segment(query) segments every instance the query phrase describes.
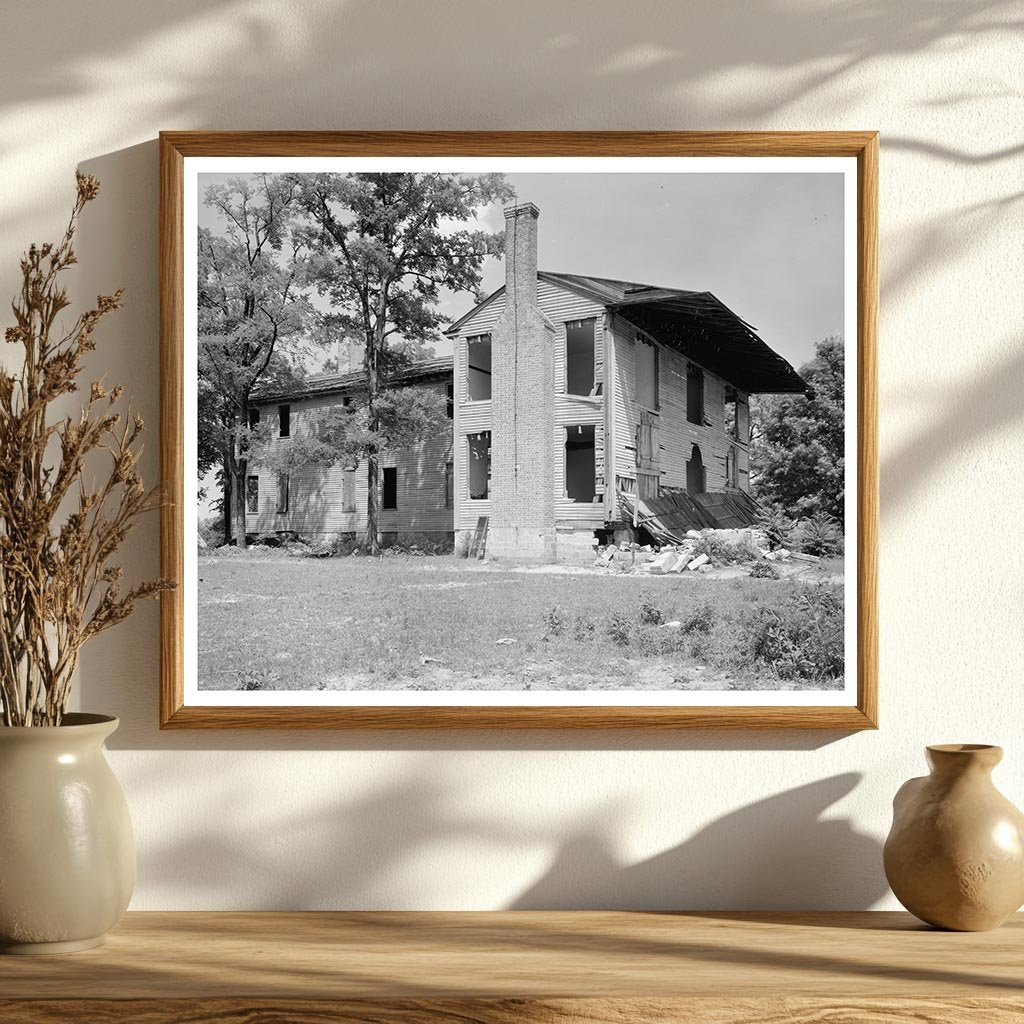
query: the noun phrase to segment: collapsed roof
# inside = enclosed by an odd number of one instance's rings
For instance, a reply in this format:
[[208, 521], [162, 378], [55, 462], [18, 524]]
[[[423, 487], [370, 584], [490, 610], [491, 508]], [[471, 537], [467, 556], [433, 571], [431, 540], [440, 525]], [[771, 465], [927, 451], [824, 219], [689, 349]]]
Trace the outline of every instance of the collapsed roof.
[[[574, 292], [599, 303], [669, 347], [674, 349], [747, 393], [804, 393], [810, 388], [788, 361], [767, 345], [749, 325], [711, 293], [666, 288], [621, 280], [539, 271], [537, 279]], [[503, 286], [451, 326], [446, 333], [453, 334], [483, 306], [504, 293]]]

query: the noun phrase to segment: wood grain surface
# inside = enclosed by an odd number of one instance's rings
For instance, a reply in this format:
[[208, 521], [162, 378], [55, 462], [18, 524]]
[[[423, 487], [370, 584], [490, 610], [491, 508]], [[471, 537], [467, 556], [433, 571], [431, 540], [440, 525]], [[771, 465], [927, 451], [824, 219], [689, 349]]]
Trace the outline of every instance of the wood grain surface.
[[877, 240], [877, 131], [829, 132], [162, 132], [160, 137], [161, 461], [165, 501], [161, 521], [161, 574], [180, 582], [186, 548], [182, 515], [184, 468], [182, 427], [183, 307], [183, 196], [184, 158], [204, 156], [387, 156], [438, 155], [491, 156], [844, 156], [858, 159], [858, 508], [858, 697], [856, 706], [724, 707], [517, 707], [353, 706], [323, 707], [186, 707], [183, 682], [184, 596], [181, 588], [161, 594], [161, 682], [160, 723], [162, 728], [535, 729], [821, 729], [850, 731], [877, 727], [877, 570], [878, 461], [876, 428]]
[[502, 912], [129, 913], [104, 946], [68, 956], [0, 957], [0, 995], [6, 998], [162, 999], [248, 997], [252, 999], [543, 999], [738, 998], [1024, 996], [1024, 914], [991, 933], [955, 933], [932, 930], [905, 913], [670, 913]]
[[1024, 1018], [1024, 999], [996, 998], [937, 999], [849, 1000], [791, 998], [769, 999], [737, 999], [727, 998], [590, 1000], [586, 999], [465, 1001], [457, 1000], [257, 1000], [81, 1000], [66, 1002], [43, 1000], [31, 1002], [0, 999], [0, 1018], [11, 1024], [170, 1024], [1019, 1024]]

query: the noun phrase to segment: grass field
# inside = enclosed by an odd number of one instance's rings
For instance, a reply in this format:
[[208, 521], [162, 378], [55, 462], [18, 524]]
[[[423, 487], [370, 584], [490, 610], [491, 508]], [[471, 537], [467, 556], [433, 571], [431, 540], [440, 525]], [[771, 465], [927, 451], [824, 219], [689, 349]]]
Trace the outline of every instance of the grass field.
[[536, 568], [515, 570], [445, 557], [390, 556], [381, 560], [362, 557], [312, 559], [253, 554], [199, 558], [199, 670], [202, 689], [822, 689], [842, 686], [842, 587], [746, 578], [716, 581], [693, 574], [665, 577]]

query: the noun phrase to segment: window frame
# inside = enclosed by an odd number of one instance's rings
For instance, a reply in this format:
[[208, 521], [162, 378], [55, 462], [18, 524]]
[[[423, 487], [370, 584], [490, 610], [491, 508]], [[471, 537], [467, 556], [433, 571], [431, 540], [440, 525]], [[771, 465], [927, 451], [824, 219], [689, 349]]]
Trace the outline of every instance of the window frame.
[[[688, 422], [694, 425], [704, 426], [706, 417], [706, 376], [703, 368], [692, 362], [687, 363], [686, 417]], [[690, 383], [691, 379], [699, 380], [700, 385], [698, 409], [696, 411], [696, 419], [691, 409], [691, 400]]]
[[[397, 511], [398, 507], [398, 466], [383, 466], [381, 469], [381, 511]], [[393, 504], [388, 505], [388, 484], [389, 474], [393, 482]]]
[[[600, 393], [600, 386], [597, 376], [597, 317], [587, 317], [563, 321], [563, 342], [564, 364], [563, 394], [578, 398], [591, 398], [598, 397]], [[570, 328], [581, 327], [589, 323], [591, 327], [590, 346], [590, 388], [587, 392], [571, 391], [569, 386], [570, 378], [570, 363], [569, 332]]]
[[285, 515], [289, 514], [290, 508], [290, 478], [288, 473], [277, 473], [277, 503], [276, 514], [281, 515]]
[[[603, 500], [603, 496], [599, 492], [599, 483], [597, 471], [597, 423], [575, 423], [566, 425], [563, 429], [562, 458], [562, 488], [563, 498], [576, 504], [587, 505], [592, 505]], [[569, 494], [568, 467], [568, 459], [570, 435], [571, 430], [589, 430], [593, 432], [592, 444], [593, 456], [593, 494], [589, 501], [573, 497]]]
[[651, 348], [653, 353], [653, 379], [652, 383], [653, 393], [653, 405], [646, 405], [641, 402], [640, 387], [640, 372], [634, 355], [634, 399], [638, 405], [653, 412], [660, 412], [660, 349], [658, 343], [648, 338], [638, 330], [635, 335], [634, 343], [637, 348], [641, 345]]
[[278, 437], [282, 439], [291, 437], [291, 403], [278, 404], [278, 431], [279, 429]]
[[343, 514], [349, 514], [357, 512], [356, 484], [356, 477], [357, 467], [348, 466], [342, 468], [342, 483], [341, 510]]
[[259, 474], [247, 474], [246, 478], [245, 499], [245, 504], [246, 514], [259, 515], [259, 499], [260, 495], [259, 478]]
[[[489, 331], [479, 334], [466, 337], [465, 397], [466, 403], [476, 403], [493, 401], [493, 336]], [[486, 398], [475, 398], [471, 396], [470, 379], [470, 352], [472, 345], [482, 343], [486, 340], [490, 350], [490, 369], [488, 373], [488, 394]]]
[[[466, 493], [468, 501], [486, 501], [490, 499], [492, 476], [492, 460], [493, 432], [489, 430], [468, 432], [465, 436], [466, 440]], [[482, 497], [474, 497], [471, 490], [472, 472], [472, 446], [471, 439], [475, 437], [482, 437], [487, 435], [486, 464], [486, 491]]]

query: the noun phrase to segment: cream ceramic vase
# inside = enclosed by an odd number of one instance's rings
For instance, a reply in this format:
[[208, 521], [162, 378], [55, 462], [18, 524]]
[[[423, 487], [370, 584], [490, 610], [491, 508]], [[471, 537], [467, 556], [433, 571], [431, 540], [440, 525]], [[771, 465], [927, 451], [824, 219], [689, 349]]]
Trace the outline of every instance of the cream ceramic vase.
[[1003, 750], [995, 745], [948, 745], [927, 746], [930, 776], [908, 780], [895, 796], [892, 828], [884, 848], [884, 871], [895, 896], [912, 914], [935, 927], [963, 931], [980, 931], [997, 927], [1024, 904], [1024, 815], [994, 787], [990, 773], [1002, 758]]
[[105, 738], [117, 728], [118, 719], [106, 716], [68, 713], [59, 727], [0, 727], [0, 952], [29, 954], [70, 952], [100, 945], [127, 908], [135, 883], [135, 857], [131, 825], [124, 793], [102, 750]]

